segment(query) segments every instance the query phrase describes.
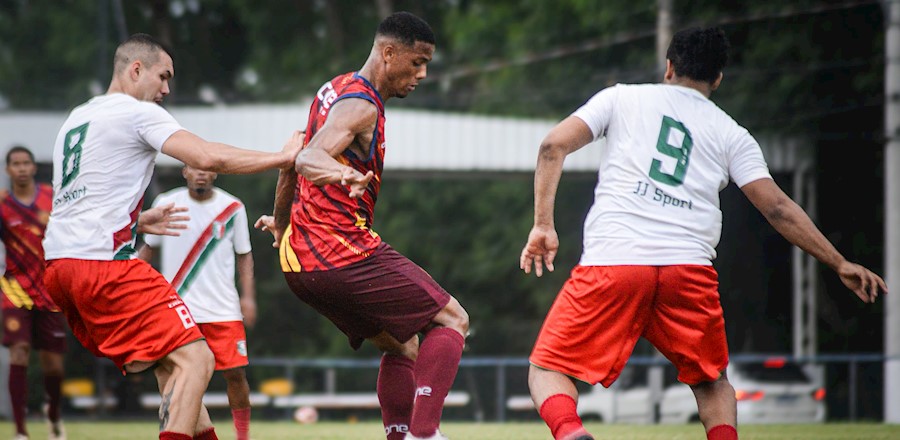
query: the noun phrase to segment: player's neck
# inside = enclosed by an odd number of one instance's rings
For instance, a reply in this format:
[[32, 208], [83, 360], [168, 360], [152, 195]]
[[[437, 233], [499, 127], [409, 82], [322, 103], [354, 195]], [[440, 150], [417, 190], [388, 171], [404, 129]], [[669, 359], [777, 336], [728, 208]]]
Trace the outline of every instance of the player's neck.
[[381, 84], [382, 71], [377, 68], [371, 57], [364, 65], [362, 68], [357, 71], [357, 75], [358, 75], [366, 79], [376, 90], [384, 103], [392, 97]]
[[36, 192], [36, 185], [33, 180], [25, 184], [13, 184], [12, 191], [13, 194], [16, 199], [25, 204], [30, 204], [33, 200], [35, 196]]
[[196, 189], [189, 189], [189, 194], [192, 199], [199, 202], [204, 202], [210, 200], [214, 196], [214, 192], [212, 188], [208, 189], [204, 189], [200, 190]]

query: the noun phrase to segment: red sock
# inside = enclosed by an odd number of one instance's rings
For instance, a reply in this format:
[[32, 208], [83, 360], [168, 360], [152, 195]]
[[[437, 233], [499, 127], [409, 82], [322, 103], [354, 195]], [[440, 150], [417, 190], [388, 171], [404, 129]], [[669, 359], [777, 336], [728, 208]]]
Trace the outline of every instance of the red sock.
[[416, 396], [410, 426], [410, 433], [417, 437], [430, 437], [435, 433], [440, 423], [444, 401], [455, 379], [465, 340], [461, 334], [454, 330], [444, 327], [440, 327], [429, 331], [421, 345], [414, 369], [416, 384]]
[[60, 404], [62, 376], [50, 376], [44, 375], [44, 386], [48, 401], [48, 409], [47, 416], [51, 422], [55, 423], [60, 420]]
[[211, 427], [193, 436], [193, 440], [219, 440], [215, 433], [214, 427]]
[[386, 354], [382, 356], [377, 383], [377, 393], [381, 409], [383, 423], [387, 440], [403, 440], [408, 432], [413, 409], [413, 404], [416, 391], [416, 385], [414, 371], [415, 362], [407, 357]]
[[10, 400], [12, 407], [14, 420], [18, 434], [28, 435], [25, 422], [27, 402], [27, 367], [20, 365], [10, 365], [8, 381]]
[[566, 394], [556, 394], [549, 397], [544, 401], [539, 410], [540, 417], [543, 419], [550, 429], [554, 439], [561, 439], [569, 434], [583, 429], [582, 422], [576, 411], [576, 402], [572, 397]]
[[190, 435], [165, 431], [159, 433], [159, 440], [192, 440], [192, 437]]
[[735, 427], [728, 425], [724, 424], [722, 425], [718, 425], [714, 427], [707, 432], [707, 440], [738, 440], [738, 435]]
[[236, 440], [249, 440], [249, 428], [250, 424], [251, 408], [238, 409], [234, 409], [231, 411], [236, 433]]

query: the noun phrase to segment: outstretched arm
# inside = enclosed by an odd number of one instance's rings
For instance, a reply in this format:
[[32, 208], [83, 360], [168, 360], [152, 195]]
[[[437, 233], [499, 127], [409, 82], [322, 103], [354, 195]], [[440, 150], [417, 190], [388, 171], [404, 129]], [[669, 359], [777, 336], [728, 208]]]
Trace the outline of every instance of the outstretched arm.
[[744, 185], [741, 189], [751, 202], [775, 229], [791, 243], [797, 246], [836, 272], [844, 284], [865, 302], [870, 303], [875, 301], [880, 291], [887, 293], [887, 287], [883, 279], [863, 266], [847, 261], [815, 225], [803, 209], [787, 196], [772, 179], [763, 178]]
[[170, 136], [163, 145], [162, 152], [179, 160], [192, 167], [203, 170], [226, 174], [250, 174], [272, 169], [291, 167], [297, 154], [302, 146], [302, 132], [296, 130], [285, 144], [280, 152], [267, 152], [242, 149], [225, 144], [207, 141], [196, 135], [186, 130], [180, 130]]
[[550, 271], [554, 270], [553, 262], [559, 246], [558, 236], [555, 230], [554, 219], [555, 198], [564, 162], [566, 156], [588, 144], [593, 140], [593, 135], [589, 127], [579, 118], [570, 116], [553, 128], [544, 139], [539, 150], [534, 182], [534, 225], [529, 234], [528, 240], [520, 255], [520, 268], [527, 274], [531, 273], [532, 265], [538, 278], [543, 275], [543, 265]]

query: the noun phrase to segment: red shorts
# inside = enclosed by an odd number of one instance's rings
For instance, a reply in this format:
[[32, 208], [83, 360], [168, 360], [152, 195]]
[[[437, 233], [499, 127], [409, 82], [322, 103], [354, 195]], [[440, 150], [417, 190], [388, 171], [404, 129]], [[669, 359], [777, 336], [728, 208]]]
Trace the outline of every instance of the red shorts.
[[242, 321], [227, 321], [223, 322], [198, 323], [199, 328], [215, 358], [215, 370], [219, 371], [248, 366], [248, 360], [245, 329]]
[[44, 281], [53, 300], [63, 311], [76, 338], [95, 355], [110, 358], [120, 369], [134, 361], [153, 362], [159, 360], [181, 346], [203, 338], [187, 307], [162, 275], [142, 260], [99, 261], [70, 259], [48, 260]]
[[449, 303], [451, 297], [428, 273], [385, 243], [381, 243], [371, 256], [344, 267], [324, 271], [288, 272], [284, 274], [288, 284], [297, 297], [331, 320], [347, 336], [352, 347], [357, 350], [365, 339], [376, 336], [384, 330], [400, 342], [406, 342], [431, 323], [432, 319]]
[[678, 380], [690, 385], [717, 379], [729, 362], [722, 309], [719, 300], [717, 274], [712, 266], [681, 265], [671, 266], [576, 266], [560, 292], [546, 318], [529, 361], [537, 367], [559, 372], [591, 384], [602, 383], [606, 388], [616, 380], [633, 351], [638, 338], [643, 336], [674, 364], [679, 371]]
[[55, 353], [64, 353], [66, 348], [66, 338], [65, 321], [61, 312], [53, 312], [44, 310], [9, 307], [4, 307], [2, 312], [4, 336], [3, 334], [2, 344], [7, 347], [23, 343], [30, 345], [35, 349]]

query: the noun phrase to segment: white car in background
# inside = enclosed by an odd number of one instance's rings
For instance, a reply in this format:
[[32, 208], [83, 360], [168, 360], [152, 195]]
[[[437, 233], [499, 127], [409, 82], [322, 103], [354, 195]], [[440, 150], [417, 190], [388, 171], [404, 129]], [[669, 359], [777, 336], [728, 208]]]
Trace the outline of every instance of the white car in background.
[[[811, 366], [804, 367], [796, 363], [787, 361], [782, 358], [773, 358], [759, 362], [731, 363], [727, 369], [727, 377], [735, 390], [737, 402], [738, 423], [750, 424], [820, 423], [825, 421], [826, 412], [825, 401], [825, 389], [820, 385], [823, 381], [821, 367]], [[666, 389], [660, 407], [660, 422], [665, 423], [685, 423], [699, 420], [695, 398], [689, 387], [683, 384], [674, 384]]]
[[[774, 423], [819, 423], [825, 420], [825, 390], [819, 384], [823, 383], [822, 368], [810, 365], [805, 367], [781, 358], [772, 358], [759, 362], [732, 362], [727, 369], [727, 375], [736, 392], [738, 417], [738, 422], [751, 424]], [[655, 420], [654, 408], [644, 369], [626, 368], [619, 381], [608, 390], [600, 384], [580, 394], [577, 412], [585, 420], [593, 420], [612, 423], [649, 424]], [[658, 415], [660, 423], [689, 423], [699, 421], [696, 400], [689, 386], [677, 382], [673, 382], [664, 388], [661, 398]]]

